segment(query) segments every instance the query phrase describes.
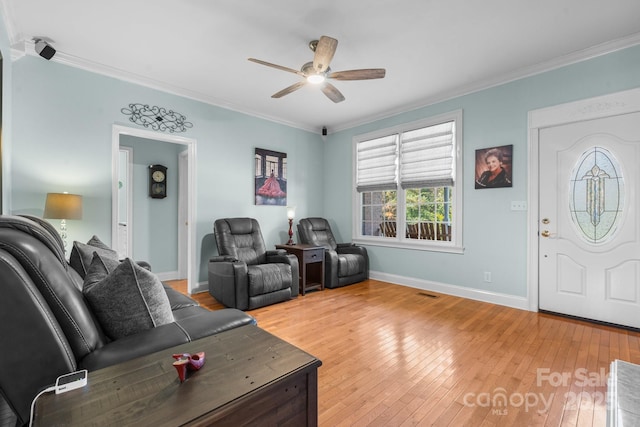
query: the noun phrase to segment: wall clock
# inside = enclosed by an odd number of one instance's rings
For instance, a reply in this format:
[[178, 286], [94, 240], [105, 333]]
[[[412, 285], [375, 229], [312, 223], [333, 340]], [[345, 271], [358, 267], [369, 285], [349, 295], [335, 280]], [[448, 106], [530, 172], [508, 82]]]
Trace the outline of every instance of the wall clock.
[[165, 198], [167, 195], [167, 178], [166, 174], [167, 170], [167, 167], [160, 165], [149, 165], [149, 196], [152, 198]]

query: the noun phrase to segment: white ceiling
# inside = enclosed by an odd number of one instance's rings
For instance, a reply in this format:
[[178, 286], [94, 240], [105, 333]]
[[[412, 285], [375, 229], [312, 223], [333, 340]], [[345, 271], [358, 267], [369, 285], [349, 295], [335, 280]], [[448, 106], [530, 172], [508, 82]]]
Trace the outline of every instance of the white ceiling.
[[[104, 1], [74, 0], [1, 0], [14, 59], [22, 54], [34, 54], [33, 37], [46, 38], [57, 51], [54, 60], [315, 132], [326, 126], [330, 133], [452, 97], [640, 43], [640, 0], [407, 0], [181, 0], [114, 0]], [[347, 99], [335, 105], [314, 86], [307, 86], [278, 100], [270, 95], [298, 81], [297, 75], [246, 61], [249, 56], [295, 69], [314, 58], [307, 44], [325, 34], [340, 40], [330, 68], [334, 71], [363, 68], [386, 68], [388, 74], [381, 80], [332, 82]], [[143, 99], [133, 99], [129, 102], [148, 102]]]

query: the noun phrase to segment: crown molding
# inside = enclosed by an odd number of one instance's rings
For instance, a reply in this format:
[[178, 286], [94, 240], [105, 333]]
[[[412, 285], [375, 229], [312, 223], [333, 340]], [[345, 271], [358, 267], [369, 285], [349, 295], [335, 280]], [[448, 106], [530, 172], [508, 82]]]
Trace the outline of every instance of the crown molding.
[[[312, 127], [305, 128], [298, 123], [283, 120], [279, 118], [263, 114], [257, 111], [241, 107], [227, 100], [208, 96], [201, 93], [153, 79], [106, 65], [74, 56], [58, 50], [55, 55], [50, 61], [120, 80], [186, 98], [245, 114], [273, 122], [315, 133], [316, 129]], [[33, 40], [25, 40], [12, 46], [12, 58], [18, 59], [26, 55], [33, 56], [39, 56], [35, 50], [35, 44]]]
[[0, 0], [0, 10], [2, 14], [3, 19], [9, 42], [10, 45], [17, 43], [21, 38], [18, 32], [17, 32], [15, 23], [13, 17], [15, 15], [13, 11], [13, 6], [11, 0]]
[[342, 131], [384, 119], [466, 95], [546, 72], [608, 54], [640, 44], [640, 32], [631, 35], [577, 51], [540, 63], [467, 85], [459, 87], [450, 91], [444, 91], [421, 100], [377, 115], [346, 123], [332, 129], [335, 132]]
[[[543, 62], [447, 91], [441, 92], [407, 105], [336, 126], [332, 126], [332, 133], [349, 129], [394, 116], [455, 98], [484, 90], [590, 59], [640, 44], [640, 33], [636, 33], [629, 36], [604, 43]], [[51, 61], [98, 74], [146, 87], [208, 104], [313, 133], [317, 133], [317, 126], [306, 126], [262, 113], [252, 109], [240, 106], [228, 100], [208, 96], [198, 92], [132, 73], [103, 64], [84, 59], [58, 51]], [[11, 55], [13, 60], [17, 60], [27, 55], [38, 56], [34, 49], [35, 43], [31, 40], [23, 40], [18, 42], [14, 42], [11, 47]], [[0, 0], [5, 16], [5, 24], [7, 24], [7, 0]], [[14, 34], [10, 39], [18, 36]]]

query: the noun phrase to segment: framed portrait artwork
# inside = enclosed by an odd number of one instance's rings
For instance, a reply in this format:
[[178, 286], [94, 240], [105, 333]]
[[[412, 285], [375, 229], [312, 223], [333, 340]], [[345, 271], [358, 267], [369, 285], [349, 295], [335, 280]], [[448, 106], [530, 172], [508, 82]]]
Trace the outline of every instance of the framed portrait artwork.
[[287, 154], [266, 149], [256, 148], [254, 161], [255, 173], [255, 205], [265, 205], [286, 206], [287, 196]]
[[475, 189], [497, 188], [512, 187], [513, 145], [505, 145], [476, 150], [475, 165]]

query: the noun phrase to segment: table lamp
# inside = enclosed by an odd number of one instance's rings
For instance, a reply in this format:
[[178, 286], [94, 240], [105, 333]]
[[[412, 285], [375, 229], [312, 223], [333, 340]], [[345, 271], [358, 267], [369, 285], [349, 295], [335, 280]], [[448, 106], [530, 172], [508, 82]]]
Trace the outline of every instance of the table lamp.
[[293, 235], [292, 227], [294, 216], [295, 218], [295, 206], [287, 206], [287, 214], [289, 225], [289, 232], [288, 230], [289, 239], [287, 243], [287, 245], [293, 245], [294, 243], [292, 239]]
[[66, 251], [67, 241], [66, 242], [67, 232], [66, 219], [82, 219], [82, 196], [68, 193], [47, 193], [44, 213], [43, 217], [49, 219], [60, 219], [60, 235], [62, 239], [65, 251]]

